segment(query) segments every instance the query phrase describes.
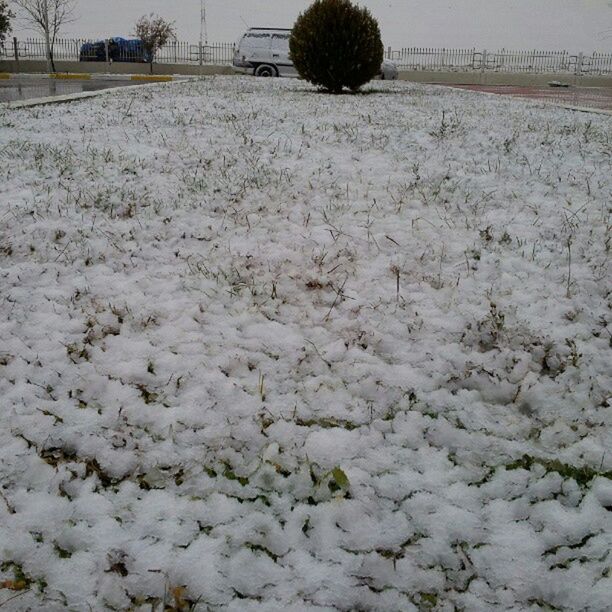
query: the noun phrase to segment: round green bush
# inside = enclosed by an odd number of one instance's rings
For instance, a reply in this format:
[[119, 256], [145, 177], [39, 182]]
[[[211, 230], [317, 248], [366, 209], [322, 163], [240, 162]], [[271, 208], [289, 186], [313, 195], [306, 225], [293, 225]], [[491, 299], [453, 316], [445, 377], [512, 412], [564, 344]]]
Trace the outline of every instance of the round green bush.
[[349, 0], [317, 0], [299, 16], [293, 28], [290, 40], [290, 52], [293, 63], [300, 76], [312, 83], [334, 93], [340, 93], [345, 86], [354, 91], [370, 80], [379, 73], [384, 55], [384, 49], [377, 20], [366, 9], [356, 6]]

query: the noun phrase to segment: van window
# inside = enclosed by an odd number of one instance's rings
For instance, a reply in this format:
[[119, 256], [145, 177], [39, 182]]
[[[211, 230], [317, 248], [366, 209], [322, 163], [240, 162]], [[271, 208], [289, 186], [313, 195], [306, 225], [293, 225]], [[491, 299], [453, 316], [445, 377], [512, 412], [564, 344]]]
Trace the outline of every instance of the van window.
[[250, 32], [245, 34], [243, 41], [246, 45], [251, 48], [269, 48], [270, 44], [270, 33]]
[[270, 38], [270, 34], [268, 33], [252, 32], [248, 32], [245, 36], [245, 38]]
[[289, 42], [290, 34], [275, 34], [277, 33], [273, 34], [272, 33], [271, 48], [277, 50], [284, 50], [288, 51], [289, 47]]

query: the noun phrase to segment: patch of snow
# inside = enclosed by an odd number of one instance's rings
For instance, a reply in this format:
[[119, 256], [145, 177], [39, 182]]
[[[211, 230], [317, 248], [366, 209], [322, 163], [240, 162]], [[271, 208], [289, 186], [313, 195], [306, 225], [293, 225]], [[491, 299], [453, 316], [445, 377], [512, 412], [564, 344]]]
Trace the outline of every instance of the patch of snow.
[[534, 608], [607, 610], [612, 585], [608, 561], [612, 529], [610, 379], [610, 117], [579, 114], [535, 103], [404, 83], [376, 83], [362, 95], [322, 96], [299, 81], [217, 77], [110, 94], [64, 106], [0, 111], [2, 174], [0, 193], [0, 583], [23, 580], [22, 591], [0, 590], [6, 609], [150, 609], [151, 605], [189, 603], [217, 610], [377, 610]]

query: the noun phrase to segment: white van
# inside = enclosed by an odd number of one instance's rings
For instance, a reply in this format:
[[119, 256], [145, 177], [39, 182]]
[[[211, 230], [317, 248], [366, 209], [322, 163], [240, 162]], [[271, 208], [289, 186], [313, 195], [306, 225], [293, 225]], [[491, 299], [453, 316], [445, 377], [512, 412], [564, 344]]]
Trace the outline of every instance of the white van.
[[[259, 28], [249, 28], [237, 43], [233, 60], [233, 66], [234, 70], [241, 73], [264, 77], [297, 77], [298, 74], [290, 58], [289, 41], [292, 29]], [[395, 64], [388, 60], [383, 60], [378, 78], [389, 80], [395, 80], [398, 76], [398, 70]]]
[[290, 59], [289, 50], [289, 39], [291, 35], [291, 29], [257, 28], [250, 28], [241, 38], [236, 46], [233, 62], [234, 69], [238, 72], [265, 77], [284, 76], [297, 76], [297, 72]]

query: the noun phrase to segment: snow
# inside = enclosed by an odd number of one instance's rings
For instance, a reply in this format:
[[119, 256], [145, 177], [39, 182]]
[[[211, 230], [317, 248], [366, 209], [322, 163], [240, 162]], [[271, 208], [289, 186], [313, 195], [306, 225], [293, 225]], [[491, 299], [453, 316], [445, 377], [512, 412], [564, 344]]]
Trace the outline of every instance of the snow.
[[147, 610], [159, 604], [217, 610], [385, 610], [514, 608], [609, 609], [612, 490], [610, 283], [611, 119], [535, 103], [404, 83], [375, 83], [364, 96], [321, 96], [299, 81], [219, 77], [110, 94], [68, 105], [0, 111], [1, 202], [0, 215], [0, 581], [6, 610]]

